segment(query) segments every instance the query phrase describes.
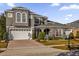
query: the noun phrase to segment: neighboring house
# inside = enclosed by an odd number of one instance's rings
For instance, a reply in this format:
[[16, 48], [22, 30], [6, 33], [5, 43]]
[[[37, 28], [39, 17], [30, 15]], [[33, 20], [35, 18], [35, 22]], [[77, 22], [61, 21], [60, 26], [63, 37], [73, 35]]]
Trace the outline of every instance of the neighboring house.
[[76, 37], [77, 33], [79, 33], [79, 28], [74, 28], [73, 31], [74, 36]]
[[64, 34], [65, 29], [63, 24], [58, 23], [54, 22], [48, 20], [48, 17], [36, 14], [33, 12], [23, 7], [17, 7], [13, 8], [9, 10], [5, 11], [6, 23], [6, 31], [9, 32], [9, 39], [17, 40], [21, 40], [25, 39], [29, 40], [32, 39], [32, 34], [34, 34], [37, 38], [40, 31], [45, 32], [45, 34], [49, 34], [47, 35], [52, 36], [54, 35], [56, 37], [62, 37]]
[[76, 37], [76, 34], [79, 33], [79, 20], [77, 20], [75, 21], [67, 24], [67, 25], [72, 27], [73, 29], [72, 30], [74, 31], [72, 31], [75, 37]]

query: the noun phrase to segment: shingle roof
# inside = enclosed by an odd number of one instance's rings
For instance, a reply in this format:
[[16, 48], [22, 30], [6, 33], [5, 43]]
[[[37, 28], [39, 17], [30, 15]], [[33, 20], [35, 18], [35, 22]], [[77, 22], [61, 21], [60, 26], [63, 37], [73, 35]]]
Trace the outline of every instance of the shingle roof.
[[54, 26], [65, 26], [63, 24], [56, 22], [48, 20], [47, 23], [47, 25], [51, 26], [49, 25]]
[[79, 20], [66, 24], [72, 27], [79, 28]]

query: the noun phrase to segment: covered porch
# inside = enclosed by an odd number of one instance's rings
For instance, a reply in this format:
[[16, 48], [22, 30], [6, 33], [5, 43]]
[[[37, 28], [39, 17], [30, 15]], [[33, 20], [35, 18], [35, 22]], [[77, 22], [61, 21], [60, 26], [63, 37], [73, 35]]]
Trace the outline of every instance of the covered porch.
[[39, 32], [45, 32], [45, 36], [46, 35], [53, 37], [53, 36], [56, 37], [62, 37], [64, 32], [63, 28], [62, 27], [52, 26], [48, 26], [42, 25], [40, 26], [36, 26], [34, 29], [34, 33], [37, 38], [39, 34]]

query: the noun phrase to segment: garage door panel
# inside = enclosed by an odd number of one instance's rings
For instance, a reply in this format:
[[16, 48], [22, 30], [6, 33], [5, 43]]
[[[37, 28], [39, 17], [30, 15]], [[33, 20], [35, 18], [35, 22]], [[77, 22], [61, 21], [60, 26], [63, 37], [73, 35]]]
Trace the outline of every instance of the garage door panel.
[[28, 33], [31, 33], [31, 31], [11, 31], [11, 33], [13, 37], [14, 40], [18, 40], [29, 39]]

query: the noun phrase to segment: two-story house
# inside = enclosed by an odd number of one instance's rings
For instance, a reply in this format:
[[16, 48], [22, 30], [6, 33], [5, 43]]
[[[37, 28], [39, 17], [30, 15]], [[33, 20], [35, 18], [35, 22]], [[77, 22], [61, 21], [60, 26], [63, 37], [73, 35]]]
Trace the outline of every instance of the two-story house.
[[32, 34], [34, 30], [34, 26], [38, 26], [42, 24], [46, 24], [45, 23], [47, 19], [47, 17], [36, 14], [27, 9], [23, 7], [16, 7], [14, 8], [13, 8], [9, 10], [5, 11], [6, 21], [6, 31], [9, 32], [9, 38], [12, 39], [16, 39], [14, 40], [18, 39], [16, 40], [20, 39], [18, 40], [23, 39], [32, 39]]
[[26, 8], [22, 7], [15, 7], [9, 10], [5, 11], [6, 23], [6, 30], [9, 34], [9, 39], [19, 40], [30, 39], [28, 40], [32, 39], [32, 34], [35, 33], [33, 34], [37, 37], [40, 31], [44, 32], [50, 36], [54, 36], [52, 35], [59, 37], [63, 36], [64, 32], [63, 28], [64, 30], [64, 26], [61, 24], [53, 22], [48, 20], [48, 17], [36, 14], [35, 13], [31, 11]]

